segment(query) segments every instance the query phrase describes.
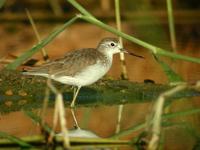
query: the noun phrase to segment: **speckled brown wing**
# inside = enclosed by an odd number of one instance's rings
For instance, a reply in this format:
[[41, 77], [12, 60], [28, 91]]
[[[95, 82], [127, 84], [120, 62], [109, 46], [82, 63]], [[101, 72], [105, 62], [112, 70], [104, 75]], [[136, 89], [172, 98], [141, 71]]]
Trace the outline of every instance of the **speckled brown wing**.
[[50, 74], [58, 77], [61, 76], [73, 76], [80, 72], [87, 66], [93, 65], [94, 64], [98, 61], [102, 61], [104, 64], [105, 58], [105, 56], [101, 53], [95, 49], [90, 48], [88, 49], [83, 49], [72, 51], [68, 53], [62, 58], [54, 60], [50, 62], [44, 64], [38, 67], [35, 67], [27, 71], [30, 73], [46, 74]]

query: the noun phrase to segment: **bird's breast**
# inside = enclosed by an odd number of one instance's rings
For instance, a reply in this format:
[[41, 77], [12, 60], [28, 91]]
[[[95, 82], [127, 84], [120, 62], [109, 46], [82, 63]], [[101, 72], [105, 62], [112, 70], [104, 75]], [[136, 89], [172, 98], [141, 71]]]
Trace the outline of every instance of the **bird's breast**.
[[76, 75], [73, 77], [76, 79], [77, 85], [79, 84], [80, 86], [84, 86], [92, 84], [104, 76], [109, 70], [111, 66], [110, 62], [109, 64], [107, 64], [98, 63], [87, 67], [80, 72]]

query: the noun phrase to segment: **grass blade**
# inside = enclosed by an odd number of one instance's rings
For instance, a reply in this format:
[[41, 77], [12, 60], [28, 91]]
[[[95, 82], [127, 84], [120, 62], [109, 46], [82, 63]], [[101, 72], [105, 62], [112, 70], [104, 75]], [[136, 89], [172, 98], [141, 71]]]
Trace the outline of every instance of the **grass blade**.
[[25, 61], [31, 57], [31, 56], [37, 52], [46, 45], [50, 42], [60, 33], [67, 27], [76, 21], [79, 18], [76, 16], [74, 17], [68, 21], [62, 26], [60, 27], [56, 30], [49, 34], [49, 36], [41, 41], [41, 42], [34, 46], [30, 49], [24, 53], [19, 57], [11, 63], [6, 66], [6, 69], [10, 69], [14, 70], [15, 69], [19, 66]]
[[169, 65], [163, 61], [158, 57], [154, 56], [156, 57], [154, 57], [155, 59], [161, 67], [168, 79], [169, 83], [174, 84], [172, 83], [176, 83], [183, 82], [184, 81], [181, 76], [180, 76], [175, 72], [171, 69]]
[[[42, 125], [42, 121], [41, 118], [32, 112], [30, 111], [24, 111], [25, 115], [27, 115], [34, 123], [38, 123], [38, 124]], [[47, 124], [43, 124], [43, 126], [41, 126], [46, 132], [50, 134], [52, 130]]]
[[78, 15], [79, 17], [80, 18], [86, 21], [96, 25], [108, 31], [124, 38], [139, 45], [148, 49], [154, 54], [157, 55], [164, 56], [177, 59], [188, 61], [200, 64], [200, 60], [199, 58], [195, 58], [178, 54], [167, 51], [161, 48], [155, 46], [143, 41], [129, 35], [119, 31], [116, 29], [98, 20], [94, 17], [84, 8], [78, 3], [74, 0], [66, 0], [69, 2], [84, 15]]
[[6, 1], [7, 0], [0, 0], [0, 9], [3, 7]]
[[93, 17], [94, 16], [90, 13], [83, 7], [77, 2], [74, 0], [66, 0], [77, 9], [83, 14], [87, 16]]
[[0, 132], [0, 138], [3, 138], [8, 139], [8, 140], [17, 144], [21, 147], [25, 147], [28, 148], [33, 147], [31, 145], [16, 137], [8, 134], [4, 132]]
[[174, 53], [170, 52], [158, 47], [152, 45], [148, 43], [131, 36], [122, 32], [120, 32], [114, 28], [98, 20], [88, 16], [80, 15], [79, 16], [80, 18], [91, 23], [96, 25], [108, 31], [124, 38], [141, 46], [148, 49], [149, 50], [154, 54], [157, 55], [164, 56], [172, 58], [177, 59], [188, 61], [200, 64], [200, 59], [198, 58], [191, 57]]
[[[200, 109], [198, 108], [191, 108], [193, 109], [189, 109], [177, 112], [167, 114], [163, 114], [162, 119], [163, 120], [169, 119], [182, 116], [192, 115], [198, 113], [200, 113]], [[127, 135], [137, 131], [140, 130], [144, 129], [146, 127], [146, 123], [144, 122], [142, 123], [140, 123], [129, 128], [121, 131], [121, 132], [112, 136], [111, 138], [119, 138]]]
[[169, 26], [170, 36], [171, 43], [173, 51], [176, 52], [176, 37], [175, 33], [174, 20], [173, 16], [172, 1], [170, 0], [165, 0], [167, 1], [167, 5], [168, 19]]

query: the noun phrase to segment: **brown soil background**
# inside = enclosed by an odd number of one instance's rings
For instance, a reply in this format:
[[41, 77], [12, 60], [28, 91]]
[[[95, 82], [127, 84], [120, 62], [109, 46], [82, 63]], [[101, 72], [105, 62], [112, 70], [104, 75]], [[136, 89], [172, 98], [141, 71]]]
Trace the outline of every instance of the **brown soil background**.
[[[97, 44], [102, 37], [115, 36], [93, 25], [82, 23], [76, 23], [68, 28], [58, 36], [55, 40], [45, 47], [51, 59], [57, 58], [63, 56], [67, 51], [79, 48], [96, 47]], [[129, 79], [132, 81], [143, 82], [145, 78], [153, 80], [157, 83], [167, 83], [167, 79], [160, 66], [155, 61], [151, 55], [147, 50], [127, 41], [124, 41], [124, 47], [146, 58], [144, 60], [129, 56], [126, 56], [126, 61]], [[18, 56], [38, 42], [37, 41], [30, 25], [19, 24], [11, 25], [4, 25], [0, 25], [0, 56], [4, 56], [11, 54]], [[102, 137], [108, 137], [114, 134], [117, 117], [117, 106], [107, 107], [109, 106], [101, 106], [103, 107], [87, 108], [77, 108], [76, 114], [80, 123], [84, 121], [84, 114], [89, 108], [91, 112], [87, 124], [80, 124], [85, 128], [93, 131]], [[2, 114], [0, 117], [0, 130], [16, 136], [28, 136], [33, 135], [39, 132], [39, 127], [32, 122], [23, 112], [14, 112], [7, 114]], [[122, 129], [125, 129], [144, 120], [150, 111], [150, 104], [130, 104], [125, 106], [125, 109], [123, 113], [122, 125]], [[200, 69], [199, 64], [192, 63], [179, 60], [175, 61], [164, 58], [176, 71], [179, 74], [188, 82], [194, 82], [200, 79]], [[194, 143], [193, 139], [180, 129], [170, 128], [172, 129], [166, 129], [166, 135], [170, 138], [167, 138], [167, 142], [175, 145], [173, 149], [190, 149], [192, 144], [187, 143]], [[186, 42], [178, 41], [178, 53], [190, 56], [200, 57], [200, 46], [189, 37]], [[199, 98], [197, 98], [192, 101], [185, 101], [182, 103], [177, 103], [172, 106], [171, 111], [181, 110], [186, 108], [199, 107]], [[113, 66], [107, 75], [116, 79], [120, 77], [120, 68], [119, 57], [117, 54], [114, 58]], [[57, 25], [50, 25], [40, 24], [36, 26], [42, 38], [46, 37]], [[189, 117], [179, 118], [175, 119], [181, 121], [189, 120], [194, 127], [198, 127], [200, 120], [199, 115]], [[123, 30], [127, 33], [134, 33], [134, 28], [126, 24], [123, 24]], [[66, 109], [67, 119], [69, 128], [73, 127], [71, 115], [68, 109]], [[49, 109], [47, 115], [47, 120], [51, 125], [53, 113], [53, 109]], [[41, 60], [41, 53], [38, 53], [32, 57]], [[178, 137], [180, 141], [173, 141]], [[176, 36], [180, 39], [179, 35]], [[40, 110], [36, 110], [37, 113]], [[169, 134], [173, 132], [173, 134]]]

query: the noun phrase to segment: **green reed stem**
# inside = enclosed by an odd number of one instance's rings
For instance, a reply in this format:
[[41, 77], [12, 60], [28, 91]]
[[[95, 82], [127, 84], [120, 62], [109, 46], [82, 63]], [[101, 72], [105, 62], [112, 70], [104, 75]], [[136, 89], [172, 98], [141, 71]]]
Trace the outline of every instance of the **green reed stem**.
[[141, 46], [148, 49], [149, 50], [156, 55], [164, 56], [172, 58], [177, 59], [188, 61], [196, 63], [200, 63], [200, 59], [198, 58], [191, 57], [178, 54], [174, 53], [171, 52], [158, 47], [152, 45], [148, 43], [131, 36], [125, 33], [121, 32], [114, 28], [100, 21], [95, 18], [88, 16], [82, 15], [78, 15], [80, 18], [86, 21], [96, 25], [108, 31], [124, 38]]
[[[34, 21], [28, 9], [25, 10], [28, 17], [30, 23], [32, 27], [38, 41], [39, 44], [41, 42], [41, 38], [38, 31]], [[42, 48], [41, 50], [43, 58], [45, 61], [48, 61], [49, 57], [45, 49], [46, 48]]]
[[[25, 149], [26, 147], [27, 149], [32, 147], [33, 146], [28, 143], [24, 141], [19, 138], [4, 132], [0, 132], [0, 139], [4, 140], [7, 139], [11, 142], [18, 144], [19, 146]], [[2, 143], [0, 140], [0, 145]]]
[[[121, 32], [121, 24], [120, 9], [120, 0], [115, 0], [115, 14], [116, 20], [117, 30]], [[122, 71], [121, 76], [122, 79], [128, 79], [127, 70], [126, 66], [124, 53], [120, 53], [120, 57], [121, 71]], [[123, 44], [122, 37], [119, 37], [119, 41], [122, 47], [123, 47]]]
[[119, 31], [112, 27], [98, 20], [92, 15], [84, 8], [78, 3], [74, 0], [66, 0], [69, 2], [77, 9], [83, 14], [77, 16], [81, 17], [80, 18], [86, 21], [96, 25], [108, 31], [124, 38], [139, 45], [148, 49], [153, 53], [157, 55], [164, 56], [166, 56], [172, 58], [188, 61], [196, 63], [200, 63], [200, 59], [199, 58], [195, 58], [178, 54], [170, 52], [158, 47], [152, 45], [148, 43], [138, 39], [129, 35]]
[[0, 0], [0, 9], [3, 7], [6, 1], [7, 0]]
[[56, 30], [49, 34], [47, 38], [43, 39], [41, 42], [36, 45], [35, 45], [30, 49], [28, 50], [19, 57], [16, 59], [11, 63], [6, 66], [6, 69], [10, 69], [14, 70], [15, 69], [19, 66], [25, 61], [31, 57], [31, 56], [37, 52], [46, 45], [50, 42], [60, 33], [67, 27], [73, 23], [78, 19], [78, 16], [76, 16], [74, 17], [68, 21], [62, 26], [60, 27]]
[[174, 21], [173, 14], [172, 1], [170, 0], [165, 0], [167, 1], [167, 5], [168, 19], [169, 26], [170, 36], [171, 43], [173, 51], [176, 52], [176, 37], [175, 30]]
[[[120, 0], [115, 0], [115, 14], [116, 20], [117, 30], [121, 32], [121, 24], [120, 9]], [[120, 61], [122, 74], [121, 75], [122, 79], [128, 79], [127, 70], [126, 66], [124, 53], [120, 53]], [[123, 113], [124, 105], [119, 105], [118, 109], [117, 120], [115, 133], [119, 133], [121, 129], [122, 113]], [[122, 37], [119, 37], [119, 41], [122, 47], [123, 47], [123, 44]]]
[[[189, 109], [184, 111], [175, 112], [173, 113], [165, 114], [162, 116], [162, 120], [170, 119], [182, 116], [192, 115], [198, 113], [200, 113], [200, 109], [198, 108], [194, 109], [193, 107], [193, 109]], [[144, 123], [140, 123], [136, 125], [133, 125], [135, 126], [128, 128], [130, 129], [123, 130], [119, 133], [112, 136], [111, 138], [119, 138], [127, 135], [137, 131], [140, 130], [144, 129], [146, 126], [146, 122], [142, 122]]]
[[74, 0], [65, 0], [67, 1], [72, 5], [83, 14], [87, 16], [94, 17], [91, 13], [90, 13], [83, 7], [77, 2]]

